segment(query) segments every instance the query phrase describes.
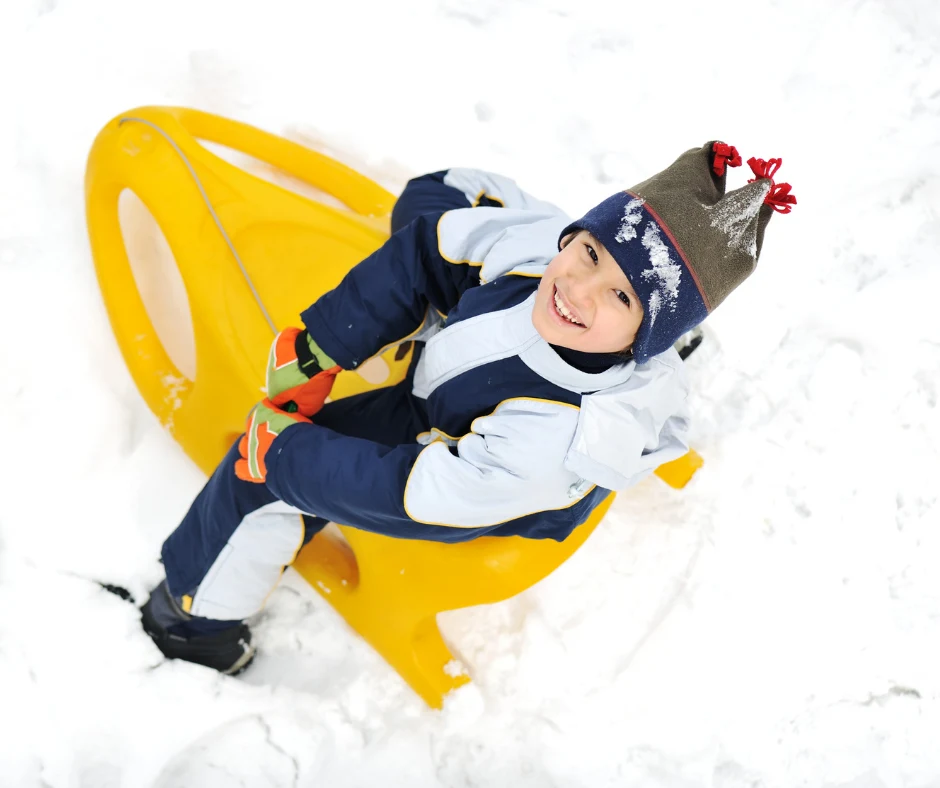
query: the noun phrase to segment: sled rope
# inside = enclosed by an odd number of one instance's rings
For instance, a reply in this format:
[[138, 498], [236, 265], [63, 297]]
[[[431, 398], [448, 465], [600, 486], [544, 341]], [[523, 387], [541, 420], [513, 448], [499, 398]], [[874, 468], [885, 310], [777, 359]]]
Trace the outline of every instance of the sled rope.
[[144, 124], [156, 131], [168, 142], [180, 157], [188, 169], [218, 229], [236, 261], [247, 284], [257, 304], [274, 335], [278, 333], [276, 326], [264, 305], [245, 267], [241, 258], [229, 237], [216, 212], [194, 168], [188, 158], [173, 139], [167, 133], [154, 123], [145, 119], [133, 117], [120, 118], [119, 125], [129, 122], [135, 122]]

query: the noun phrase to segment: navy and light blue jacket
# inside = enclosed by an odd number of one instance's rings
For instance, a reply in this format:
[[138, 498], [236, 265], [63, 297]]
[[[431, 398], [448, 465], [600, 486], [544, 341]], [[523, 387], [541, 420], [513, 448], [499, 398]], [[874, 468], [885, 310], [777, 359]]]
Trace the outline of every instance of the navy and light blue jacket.
[[535, 200], [507, 179], [473, 170], [452, 170], [412, 180], [393, 209], [393, 237], [301, 316], [320, 348], [348, 370], [387, 347], [407, 340], [414, 343], [413, 361], [403, 383], [327, 403], [311, 424], [293, 426], [277, 438], [266, 456], [267, 484], [252, 484], [236, 477], [237, 444], [232, 447], [162, 548], [169, 590], [198, 621], [243, 619], [257, 612], [302, 545], [330, 520], [394, 537], [459, 542], [487, 534], [563, 540], [610, 491], [629, 487], [657, 466], [686, 452], [685, 380], [679, 356], [671, 349], [643, 363], [597, 364], [544, 342], [531, 323], [532, 306], [542, 271], [558, 250], [558, 235], [570, 220], [552, 205]]
[[323, 518], [398, 537], [460, 541], [486, 534], [564, 539], [612, 489], [626, 489], [661, 464], [687, 451], [684, 406], [687, 388], [680, 357], [671, 349], [641, 365], [627, 362], [596, 373], [570, 366], [536, 331], [530, 319], [541, 272], [558, 252], [558, 237], [571, 219], [552, 205], [533, 199], [507, 179], [473, 170], [449, 170], [442, 181], [479, 206], [419, 215], [300, 316], [315, 342], [344, 369], [353, 369], [385, 348], [412, 339], [426, 342], [413, 371], [409, 401], [386, 413], [388, 420], [407, 420], [415, 432], [410, 440], [393, 446], [340, 433], [320, 424], [294, 426], [276, 440], [266, 459], [268, 488], [278, 499]]

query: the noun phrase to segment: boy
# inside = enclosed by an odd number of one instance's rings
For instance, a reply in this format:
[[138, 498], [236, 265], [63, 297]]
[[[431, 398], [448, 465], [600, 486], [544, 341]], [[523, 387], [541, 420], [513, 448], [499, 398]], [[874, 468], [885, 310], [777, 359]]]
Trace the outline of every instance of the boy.
[[[142, 609], [143, 626], [166, 656], [186, 659], [231, 674], [243, 669], [255, 654], [244, 619], [256, 613], [302, 545], [330, 520], [396, 537], [458, 542], [489, 534], [564, 540], [613, 489], [622, 490], [687, 450], [686, 381], [673, 342], [700, 322], [754, 269], [770, 213], [790, 210], [789, 186], [772, 182], [779, 161], [748, 160], [756, 177], [741, 189], [725, 194], [726, 167], [742, 163], [733, 146], [714, 141], [683, 154], [672, 166], [628, 191], [613, 195], [573, 223], [552, 205], [531, 198], [508, 179], [472, 170], [452, 170], [411, 180], [392, 212], [392, 237], [300, 316], [305, 328], [281, 331], [272, 346], [267, 375], [268, 396], [252, 410], [245, 434], [222, 462], [162, 550], [166, 576]], [[403, 383], [323, 405], [335, 377], [391, 345], [413, 340], [413, 360]]]

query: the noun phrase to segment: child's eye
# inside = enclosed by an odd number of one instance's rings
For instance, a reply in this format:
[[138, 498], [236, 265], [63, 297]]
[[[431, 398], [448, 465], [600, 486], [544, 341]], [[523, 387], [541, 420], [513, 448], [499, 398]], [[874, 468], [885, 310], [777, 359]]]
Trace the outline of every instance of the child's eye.
[[631, 305], [631, 301], [628, 295], [622, 291], [618, 290], [617, 289], [616, 293], [618, 297], [625, 305], [629, 307]]
[[595, 265], [599, 264], [598, 256], [595, 250], [588, 244], [584, 244], [584, 245], [588, 252]]

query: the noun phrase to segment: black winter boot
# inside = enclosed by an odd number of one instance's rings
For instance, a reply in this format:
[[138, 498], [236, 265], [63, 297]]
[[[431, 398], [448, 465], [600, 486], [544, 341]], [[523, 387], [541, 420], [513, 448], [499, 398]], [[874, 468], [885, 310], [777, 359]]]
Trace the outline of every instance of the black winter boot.
[[165, 581], [152, 590], [149, 600], [141, 608], [143, 629], [149, 634], [159, 649], [167, 658], [184, 660], [209, 667], [228, 675], [236, 675], [245, 669], [253, 659], [255, 651], [251, 643], [251, 633], [247, 625], [238, 621], [217, 621], [193, 617], [183, 611], [178, 600], [171, 595]]

